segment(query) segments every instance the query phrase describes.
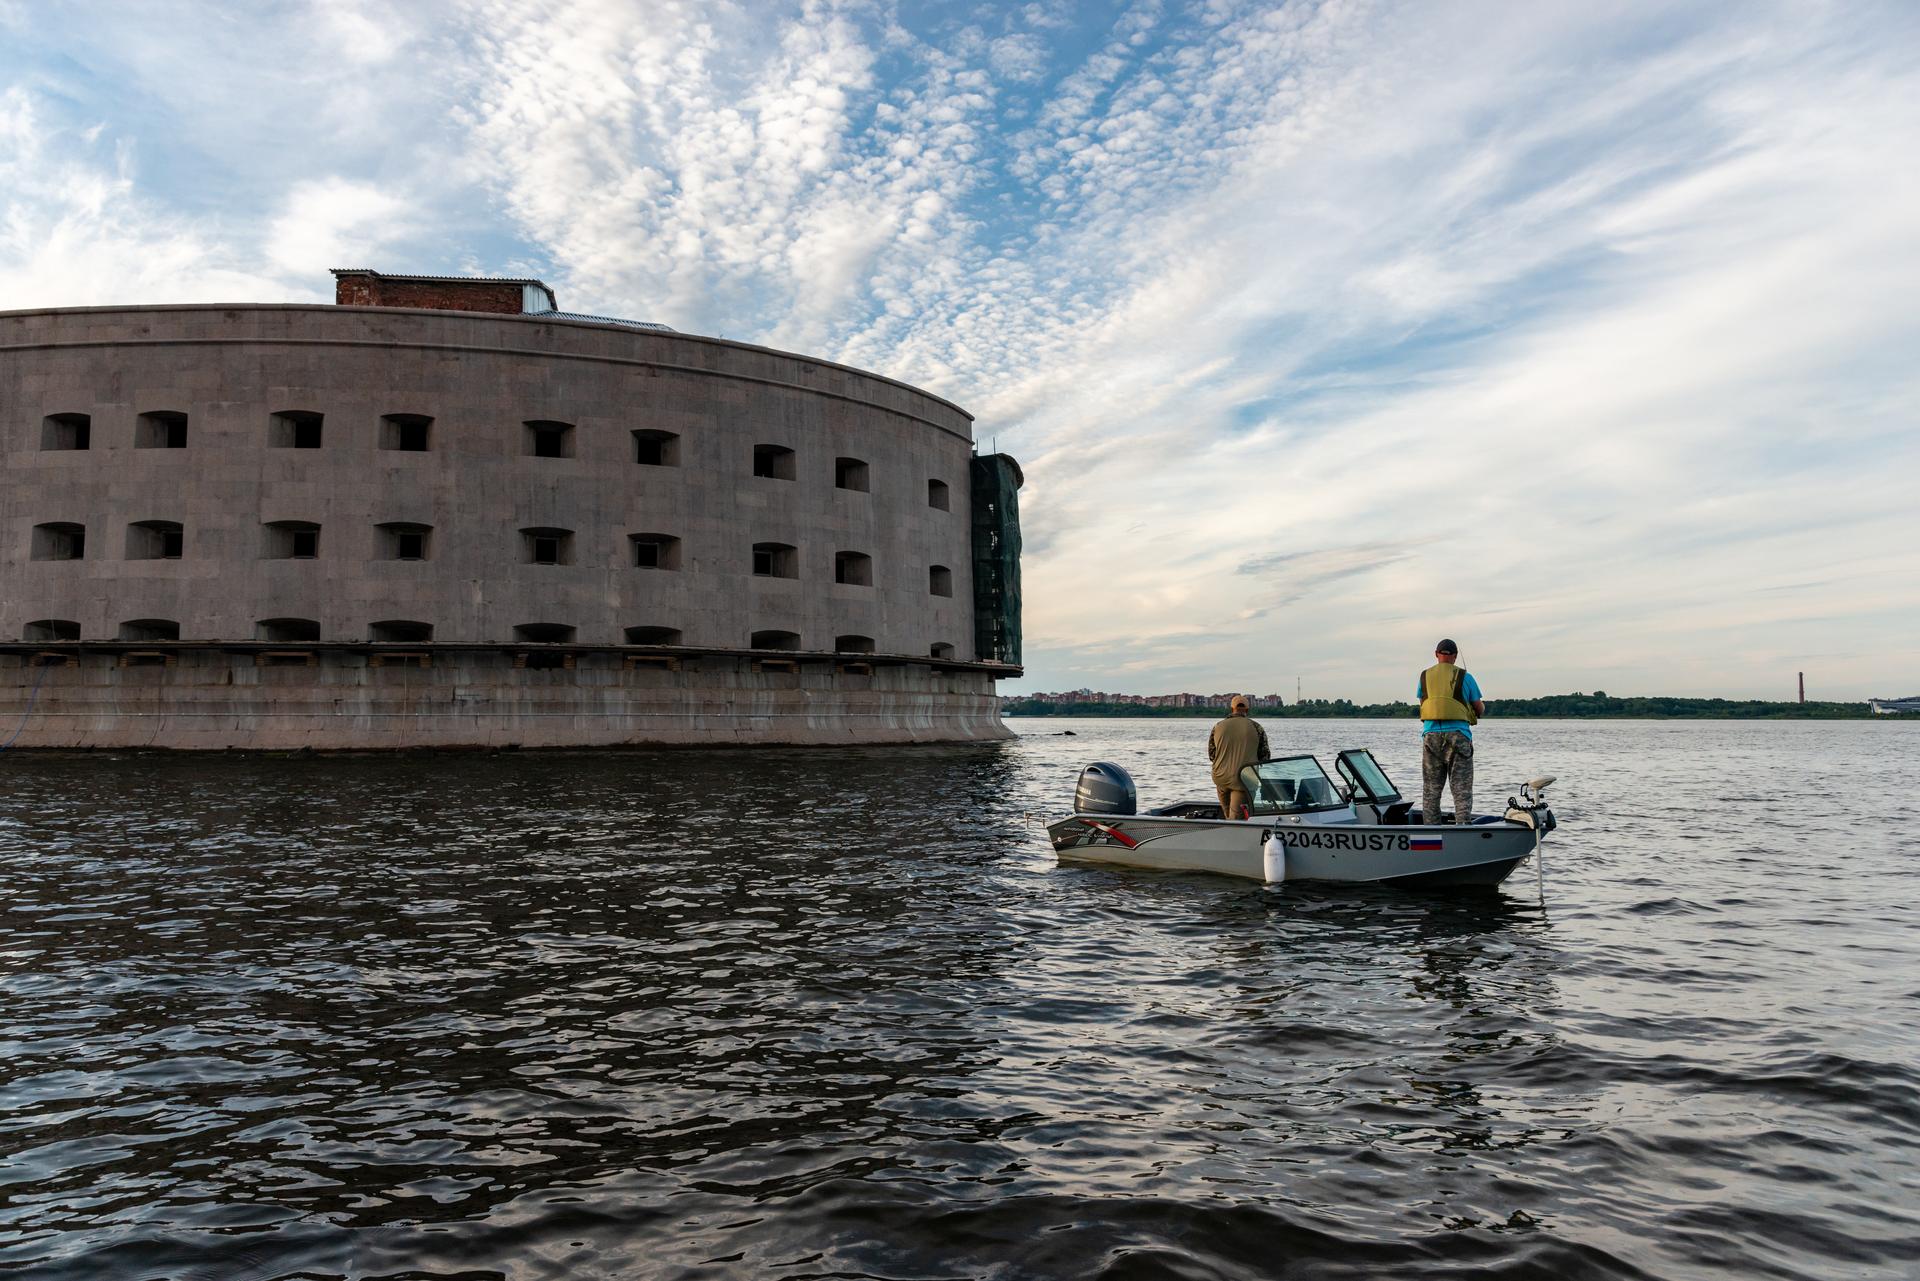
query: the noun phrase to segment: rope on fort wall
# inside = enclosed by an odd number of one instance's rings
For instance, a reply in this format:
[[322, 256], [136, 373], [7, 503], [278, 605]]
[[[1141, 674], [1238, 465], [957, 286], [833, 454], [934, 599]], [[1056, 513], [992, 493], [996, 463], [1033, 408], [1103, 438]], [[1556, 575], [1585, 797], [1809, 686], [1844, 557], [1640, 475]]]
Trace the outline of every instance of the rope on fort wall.
[[13, 733], [4, 743], [0, 743], [0, 752], [10, 749], [24, 731], [37, 700], [38, 695], [48, 673], [55, 664], [43, 660], [40, 665], [40, 671], [20, 720]]

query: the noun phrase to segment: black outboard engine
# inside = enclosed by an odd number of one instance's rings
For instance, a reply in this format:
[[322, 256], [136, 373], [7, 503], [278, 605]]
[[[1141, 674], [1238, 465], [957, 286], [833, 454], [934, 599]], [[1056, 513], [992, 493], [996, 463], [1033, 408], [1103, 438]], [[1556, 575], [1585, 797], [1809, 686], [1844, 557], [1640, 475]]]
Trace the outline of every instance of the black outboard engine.
[[1135, 784], [1126, 770], [1113, 763], [1100, 762], [1088, 765], [1080, 774], [1075, 791], [1074, 812], [1131, 816], [1137, 812], [1137, 797]]

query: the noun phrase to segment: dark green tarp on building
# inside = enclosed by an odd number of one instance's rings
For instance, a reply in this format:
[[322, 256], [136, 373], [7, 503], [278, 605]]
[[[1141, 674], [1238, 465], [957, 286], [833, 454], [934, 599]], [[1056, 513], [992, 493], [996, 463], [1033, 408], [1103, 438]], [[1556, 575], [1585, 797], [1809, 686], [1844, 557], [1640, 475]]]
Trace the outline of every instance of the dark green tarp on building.
[[1021, 541], [1017, 493], [1025, 478], [1016, 461], [1010, 456], [996, 453], [971, 459], [972, 554], [975, 609], [976, 652], [980, 660], [1018, 665], [1021, 661], [1021, 599], [1020, 566]]

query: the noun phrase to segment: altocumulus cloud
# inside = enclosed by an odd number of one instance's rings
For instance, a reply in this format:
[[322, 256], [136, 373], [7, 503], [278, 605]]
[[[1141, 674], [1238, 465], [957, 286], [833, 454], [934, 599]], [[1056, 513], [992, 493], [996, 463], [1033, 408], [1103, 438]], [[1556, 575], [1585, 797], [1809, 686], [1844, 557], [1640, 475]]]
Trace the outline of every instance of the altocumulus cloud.
[[778, 6], [629, 0], [474, 0], [402, 16], [363, 4], [213, 15], [193, 43], [169, 34], [189, 9], [155, 3], [74, 33], [56, 9], [17, 7], [0, 132], [0, 282], [17, 305], [172, 297], [310, 297], [325, 255], [431, 270], [539, 271], [575, 306], [819, 353], [926, 385], [958, 400], [1027, 465], [1029, 685], [1124, 688], [1279, 687], [1293, 674], [1321, 693], [1396, 698], [1435, 635], [1458, 634], [1493, 696], [1571, 688], [1782, 695], [1803, 667], [1819, 693], [1853, 697], [1915, 683], [1920, 531], [1911, 513], [1920, 179], [1905, 152], [1920, 129], [1920, 14], [1904, 4], [1722, 7], [1192, 3], [946, 7], [802, 0]]

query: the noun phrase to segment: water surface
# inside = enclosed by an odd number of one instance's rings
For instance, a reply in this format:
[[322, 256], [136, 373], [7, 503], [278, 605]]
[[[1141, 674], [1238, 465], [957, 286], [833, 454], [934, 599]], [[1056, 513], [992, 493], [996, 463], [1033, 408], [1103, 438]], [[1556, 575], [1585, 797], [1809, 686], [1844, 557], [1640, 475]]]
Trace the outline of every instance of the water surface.
[[[0, 771], [0, 1272], [45, 1278], [1036, 1277], [1911, 1277], [1920, 1254], [1920, 945], [1915, 932], [1920, 726], [1894, 723], [1490, 722], [1479, 736], [1480, 808], [1541, 771], [1560, 775], [1542, 913], [1530, 865], [1495, 894], [1341, 890], [1055, 864], [1039, 822], [1061, 812], [1081, 763], [1110, 758], [1133, 770], [1149, 803], [1208, 794], [1202, 721], [1025, 721], [1015, 743], [954, 748], [323, 758], [5, 753]], [[1276, 749], [1373, 748], [1404, 789], [1417, 791], [1417, 735], [1404, 723], [1270, 721]]]

